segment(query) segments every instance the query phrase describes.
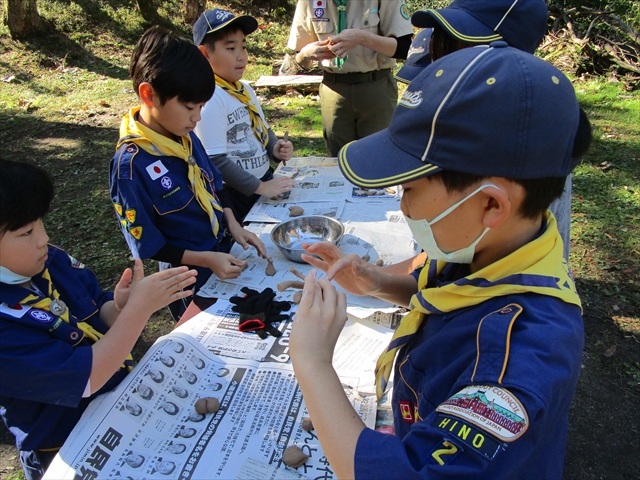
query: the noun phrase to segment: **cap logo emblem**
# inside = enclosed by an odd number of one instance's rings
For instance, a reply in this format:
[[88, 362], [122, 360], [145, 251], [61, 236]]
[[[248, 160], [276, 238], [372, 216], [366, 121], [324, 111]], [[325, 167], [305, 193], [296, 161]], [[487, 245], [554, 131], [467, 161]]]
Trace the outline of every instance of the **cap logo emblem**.
[[218, 21], [223, 20], [230, 16], [231, 14], [230, 12], [224, 11], [219, 11], [216, 13], [216, 17]]
[[422, 90], [414, 91], [405, 90], [398, 104], [408, 108], [415, 108], [420, 105], [423, 99], [422, 94]]
[[421, 46], [422, 47], [411, 47], [408, 52], [408, 56], [411, 56], [417, 54], [421, 54], [425, 52], [425, 48]]

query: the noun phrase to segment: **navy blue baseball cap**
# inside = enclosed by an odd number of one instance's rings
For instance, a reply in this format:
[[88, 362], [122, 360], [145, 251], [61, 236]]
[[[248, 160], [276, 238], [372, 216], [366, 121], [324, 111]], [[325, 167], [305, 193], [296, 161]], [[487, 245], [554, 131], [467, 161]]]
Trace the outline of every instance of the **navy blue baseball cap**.
[[208, 34], [217, 31], [233, 23], [238, 24], [246, 36], [253, 32], [258, 28], [258, 22], [254, 17], [246, 15], [236, 16], [231, 12], [221, 9], [208, 10], [202, 13], [193, 26], [193, 41], [196, 46], [201, 45], [204, 38]]
[[432, 32], [432, 28], [426, 28], [421, 31], [415, 36], [409, 49], [407, 59], [405, 63], [395, 75], [396, 79], [404, 83], [409, 83], [427, 66], [431, 63], [430, 50], [430, 43]]
[[529, 179], [567, 176], [580, 160], [572, 154], [580, 120], [579, 105], [571, 82], [562, 72], [547, 62], [499, 41], [487, 46], [478, 46], [451, 53], [428, 66], [409, 85], [400, 100], [388, 128], [344, 146], [339, 153], [339, 167], [346, 178], [356, 186], [377, 188], [401, 184], [446, 170], [485, 176], [496, 176], [511, 179]]
[[433, 27], [439, 25], [452, 36], [463, 42], [481, 44], [487, 44], [497, 40], [505, 40], [508, 44], [526, 52], [533, 53], [541, 42], [547, 30], [548, 8], [545, 0], [454, 0], [447, 8], [416, 11], [411, 18], [411, 23], [415, 26], [422, 28]]

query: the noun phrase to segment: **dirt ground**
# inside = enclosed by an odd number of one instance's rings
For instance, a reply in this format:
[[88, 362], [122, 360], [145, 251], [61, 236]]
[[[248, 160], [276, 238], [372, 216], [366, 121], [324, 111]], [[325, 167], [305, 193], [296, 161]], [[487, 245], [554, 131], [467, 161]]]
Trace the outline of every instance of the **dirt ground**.
[[[638, 332], [624, 333], [615, 322], [611, 312], [616, 311], [615, 299], [603, 293], [607, 284], [577, 279], [577, 283], [584, 305], [585, 345], [583, 368], [572, 406], [564, 480], [627, 479], [640, 478], [640, 388], [638, 376], [640, 365], [640, 336]], [[20, 143], [13, 141], [11, 131], [0, 132], [0, 138], [7, 152], [34, 155], [42, 155], [36, 150], [49, 140], [69, 136], [69, 125], [53, 124], [37, 132], [38, 143], [22, 137]], [[0, 479], [21, 479], [21, 471], [12, 436], [0, 422]], [[145, 330], [135, 349], [136, 357], [140, 358], [157, 337], [173, 329], [173, 324], [166, 311], [156, 315]], [[85, 168], [93, 165], [94, 178], [106, 179], [106, 161], [101, 158], [83, 160]], [[626, 291], [637, 295], [638, 285], [631, 281], [618, 285], [621, 298]], [[106, 138], [115, 138], [115, 118], [107, 122]], [[73, 201], [60, 191], [58, 205]], [[87, 236], [79, 236], [78, 244], [87, 243]], [[92, 260], [77, 255], [92, 266]], [[637, 318], [637, 313], [626, 312]], [[56, 177], [65, 176], [64, 171]]]

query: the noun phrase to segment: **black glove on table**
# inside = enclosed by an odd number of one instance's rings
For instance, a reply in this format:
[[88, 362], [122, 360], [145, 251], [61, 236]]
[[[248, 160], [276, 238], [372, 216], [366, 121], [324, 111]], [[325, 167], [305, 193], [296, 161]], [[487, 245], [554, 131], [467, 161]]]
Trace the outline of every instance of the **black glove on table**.
[[287, 302], [282, 302], [274, 301], [276, 294], [271, 288], [267, 288], [261, 292], [245, 287], [244, 287], [240, 290], [245, 293], [244, 297], [235, 296], [230, 298], [230, 302], [234, 304], [233, 311], [240, 314], [239, 331], [255, 331], [263, 340], [270, 334], [275, 337], [281, 336], [281, 332], [270, 324], [287, 319], [288, 315], [281, 314], [282, 311], [288, 311], [292, 306]]

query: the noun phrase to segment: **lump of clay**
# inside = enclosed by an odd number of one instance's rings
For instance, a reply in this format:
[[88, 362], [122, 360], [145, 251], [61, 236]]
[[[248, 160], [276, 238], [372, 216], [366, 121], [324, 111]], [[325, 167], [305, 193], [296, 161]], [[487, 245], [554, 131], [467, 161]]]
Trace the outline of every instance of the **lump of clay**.
[[268, 264], [265, 270], [265, 274], [268, 276], [272, 276], [275, 275], [276, 271], [276, 270], [273, 264], [273, 259], [270, 257], [267, 258]]
[[300, 216], [304, 214], [304, 210], [302, 207], [298, 206], [291, 206], [293, 207], [289, 207], [289, 214], [291, 217], [295, 217]]
[[299, 304], [301, 302], [302, 296], [302, 292], [298, 291], [293, 294], [293, 298], [292, 299], [295, 304]]
[[380, 258], [378, 258], [375, 262], [376, 265], [382, 267], [384, 264], [384, 260]]
[[302, 429], [308, 432], [309, 432], [314, 429], [313, 424], [310, 418], [308, 417], [304, 417], [301, 423]]
[[362, 258], [365, 262], [369, 262], [370, 258], [371, 257], [367, 254], [366, 254], [362, 256]]
[[204, 398], [199, 398], [195, 404], [195, 409], [198, 414], [215, 413], [219, 410], [220, 406], [219, 400], [214, 397], [208, 397]]
[[310, 457], [304, 453], [299, 447], [295, 446], [289, 446], [283, 453], [283, 462], [288, 466], [293, 468], [297, 468], [303, 465], [307, 460]]

